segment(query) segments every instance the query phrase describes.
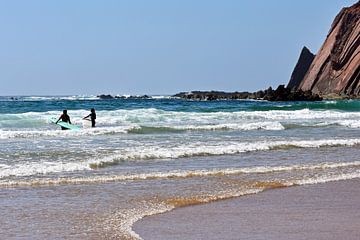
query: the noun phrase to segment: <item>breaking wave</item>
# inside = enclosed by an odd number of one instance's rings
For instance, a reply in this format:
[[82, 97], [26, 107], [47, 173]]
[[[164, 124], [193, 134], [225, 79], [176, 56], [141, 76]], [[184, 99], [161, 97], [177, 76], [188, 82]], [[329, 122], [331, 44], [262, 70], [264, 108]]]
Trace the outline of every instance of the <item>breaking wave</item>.
[[360, 112], [342, 112], [329, 110], [323, 111], [318, 111], [306, 109], [291, 111], [275, 110], [266, 112], [262, 111], [214, 112], [184, 112], [168, 111], [152, 108], [145, 109], [119, 110], [107, 111], [109, 110], [98, 111], [97, 129], [89, 129], [87, 124], [81, 119], [88, 114], [88, 110], [69, 110], [69, 114], [73, 123], [82, 126], [81, 130], [77, 132], [72, 132], [56, 131], [60, 128], [50, 122], [49, 118], [54, 117], [58, 117], [59, 111], [39, 112], [32, 112], [12, 114], [0, 114], [0, 139], [55, 136], [74, 135], [74, 136], [131, 133], [142, 134], [187, 131], [222, 131], [226, 130], [235, 131], [264, 130], [276, 131], [290, 128], [338, 126], [348, 128], [360, 128]]
[[[223, 143], [220, 145], [215, 145], [211, 146], [190, 144], [177, 146], [172, 148], [150, 147], [127, 149], [120, 151], [116, 154], [102, 158], [90, 160], [86, 160], [79, 162], [27, 162], [23, 164], [12, 165], [0, 164], [0, 178], [16, 176], [23, 176], [44, 175], [54, 173], [59, 173], [79, 171], [90, 171], [94, 169], [107, 167], [118, 164], [125, 161], [140, 160], [163, 159], [173, 159], [186, 157], [201, 156], [229, 155], [255, 151], [262, 151], [285, 148], [316, 148], [330, 146], [352, 146], [360, 144], [360, 139], [336, 139], [332, 140], [293, 141], [253, 142], [255, 143]], [[268, 171], [269, 167], [258, 167], [254, 169], [243, 169], [239, 170], [229, 169], [223, 170], [216, 172], [205, 173], [202, 171], [189, 172], [189, 174], [194, 176], [204, 174], [212, 175], [221, 174], [229, 174], [233, 171], [236, 173], [246, 173], [246, 171]], [[142, 179], [161, 177], [161, 173], [149, 175], [145, 174], [135, 176], [122, 176], [122, 180], [135, 180], [134, 178]], [[181, 172], [171, 172], [165, 177], [180, 177], [185, 173]], [[285, 167], [278, 168], [269, 168], [273, 171], [287, 170], [292, 170]], [[325, 167], [328, 165], [321, 165], [320, 166]], [[357, 162], [350, 164], [359, 164]], [[299, 166], [294, 167], [299, 169]], [[345, 165], [349, 163], [342, 163]]]
[[[240, 174], [258, 174], [280, 172], [286, 172], [304, 170], [317, 170], [336, 169], [350, 167], [360, 167], [360, 161], [356, 161], [352, 162], [347, 162], [343, 163], [333, 162], [327, 162], [315, 164], [272, 166], [267, 167], [263, 166], [246, 167], [238, 168], [213, 169], [193, 170], [178, 170], [163, 172], [154, 172], [118, 175], [90, 176], [86, 177], [68, 178], [67, 177], [54, 179], [34, 179], [25, 181], [7, 180], [0, 182], [0, 185], [5, 186], [15, 186], [50, 185], [71, 184], [100, 183], [120, 181], [136, 181], [143, 180], [162, 179], [185, 178], [199, 177], [216, 176], [239, 175]], [[24, 170], [26, 166], [10, 172], [11, 171], [1, 171], [1, 177], [3, 177], [7, 174], [18, 174], [18, 176], [24, 176], [28, 174], [34, 173], [33, 169], [38, 166], [32, 166], [32, 170], [25, 172], [20, 170]], [[290, 183], [286, 185], [298, 184], [296, 185], [315, 183], [326, 181], [330, 176], [313, 181], [310, 179], [294, 180]], [[351, 178], [360, 177], [360, 170], [350, 176]], [[82, 168], [75, 165], [71, 165], [71, 170], [77, 170]], [[36, 174], [51, 172], [49, 171], [40, 170]], [[56, 166], [55, 170], [59, 168]]]
[[171, 159], [189, 157], [200, 156], [229, 155], [255, 151], [263, 151], [279, 149], [302, 148], [313, 148], [337, 146], [352, 146], [360, 144], [360, 139], [333, 139], [331, 140], [324, 140], [280, 141], [248, 142], [243, 143], [239, 142], [225, 142], [220, 145], [197, 145], [191, 144], [179, 146], [171, 148], [156, 147], [148, 148], [136, 148], [131, 151], [126, 151], [100, 159], [95, 160], [90, 163], [90, 168], [100, 168], [118, 164], [123, 161], [134, 160], [161, 159]]

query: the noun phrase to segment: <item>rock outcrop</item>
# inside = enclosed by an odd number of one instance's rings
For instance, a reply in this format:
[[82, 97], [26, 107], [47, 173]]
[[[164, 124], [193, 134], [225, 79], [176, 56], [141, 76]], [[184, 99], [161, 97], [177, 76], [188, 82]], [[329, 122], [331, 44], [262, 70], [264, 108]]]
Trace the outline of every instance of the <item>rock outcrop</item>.
[[346, 97], [360, 97], [360, 11], [360, 1], [350, 7], [343, 8], [333, 22], [331, 28], [323, 45], [316, 55], [311, 64], [304, 77], [298, 86], [298, 89], [305, 91], [310, 91], [324, 96], [334, 94]]
[[311, 53], [309, 49], [304, 46], [302, 50], [297, 63], [291, 75], [291, 76], [290, 80], [287, 86], [287, 88], [293, 89], [297, 89], [301, 82], [304, 78], [315, 56], [315, 55]]
[[98, 98], [103, 100], [116, 99], [151, 99], [151, 97], [147, 95], [143, 95], [133, 96], [134, 95], [126, 96], [118, 96], [120, 95], [113, 96], [109, 94], [102, 94], [97, 96]]
[[[229, 100], [242, 99], [246, 99], [250, 98], [254, 100], [255, 96], [253, 93], [247, 92], [233, 92], [213, 91], [194, 91], [190, 92], [181, 92], [174, 95], [172, 96], [174, 97], [192, 100], [202, 101], [207, 100], [205, 101], [222, 100]], [[262, 98], [264, 94], [262, 93], [257, 97]]]
[[320, 96], [309, 91], [296, 90], [285, 87], [285, 85], [279, 85], [275, 91], [270, 87], [263, 91], [261, 90], [253, 93], [249, 92], [233, 92], [211, 91], [204, 91], [182, 92], [174, 95], [173, 97], [176, 97], [190, 100], [203, 101], [226, 100], [249, 99], [261, 100], [276, 101], [321, 101], [322, 99]]

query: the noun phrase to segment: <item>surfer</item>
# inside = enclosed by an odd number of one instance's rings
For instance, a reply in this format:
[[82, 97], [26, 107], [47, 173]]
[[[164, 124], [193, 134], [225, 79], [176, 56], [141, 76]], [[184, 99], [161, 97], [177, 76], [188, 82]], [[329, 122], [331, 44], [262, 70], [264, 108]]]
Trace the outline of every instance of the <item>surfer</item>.
[[82, 119], [90, 120], [87, 118], [91, 117], [90, 118], [92, 124], [92, 127], [95, 127], [96, 122], [95, 124], [96, 115], [95, 110], [94, 108], [91, 108], [91, 113]]
[[[66, 122], [70, 124], [71, 124], [70, 118], [68, 114], [67, 115], [67, 110], [63, 110], [63, 113], [56, 122], [56, 125], [61, 119], [61, 121]], [[67, 130], [67, 128], [61, 126], [62, 131], [63, 130]]]

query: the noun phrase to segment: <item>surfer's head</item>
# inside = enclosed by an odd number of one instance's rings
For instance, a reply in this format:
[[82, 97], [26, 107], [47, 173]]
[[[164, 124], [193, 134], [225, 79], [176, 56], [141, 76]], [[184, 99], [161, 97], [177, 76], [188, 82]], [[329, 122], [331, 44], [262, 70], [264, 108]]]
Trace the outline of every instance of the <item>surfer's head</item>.
[[95, 111], [95, 109], [93, 108], [91, 108], [91, 112], [94, 113]]
[[63, 110], [63, 114], [67, 114], [67, 110]]

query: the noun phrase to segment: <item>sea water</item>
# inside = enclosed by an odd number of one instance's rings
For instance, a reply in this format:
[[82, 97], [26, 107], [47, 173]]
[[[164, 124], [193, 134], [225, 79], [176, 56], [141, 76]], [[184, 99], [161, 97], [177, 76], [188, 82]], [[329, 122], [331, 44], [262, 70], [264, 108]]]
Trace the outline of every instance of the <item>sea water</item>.
[[[165, 212], [178, 207], [258, 193], [267, 189], [350, 179], [360, 177], [360, 100], [348, 100], [313, 102], [276, 102], [241, 100], [231, 101], [190, 101], [168, 97], [154, 97], [147, 99], [115, 99], [103, 100], [93, 96], [21, 97], [0, 97], [0, 208], [2, 215], [0, 233], [4, 239], [19, 238], [47, 239], [110, 238], [135, 239], [140, 238], [131, 228], [133, 223], [145, 216]], [[49, 120], [59, 117], [63, 109], [67, 109], [72, 123], [82, 127], [79, 131], [63, 130]], [[90, 113], [90, 108], [95, 108], [97, 113], [96, 128], [92, 128], [81, 119]]]

